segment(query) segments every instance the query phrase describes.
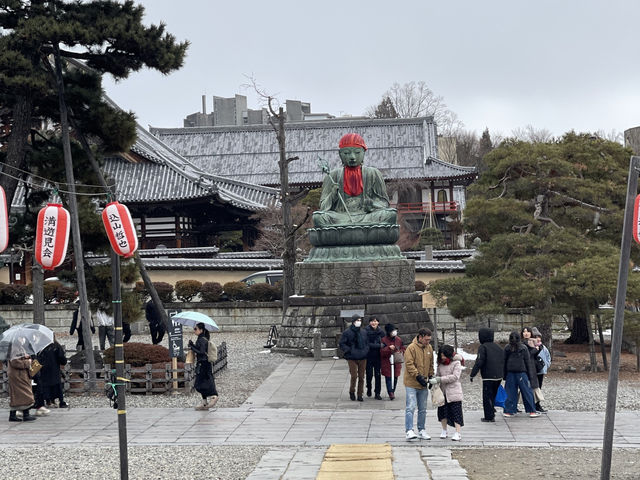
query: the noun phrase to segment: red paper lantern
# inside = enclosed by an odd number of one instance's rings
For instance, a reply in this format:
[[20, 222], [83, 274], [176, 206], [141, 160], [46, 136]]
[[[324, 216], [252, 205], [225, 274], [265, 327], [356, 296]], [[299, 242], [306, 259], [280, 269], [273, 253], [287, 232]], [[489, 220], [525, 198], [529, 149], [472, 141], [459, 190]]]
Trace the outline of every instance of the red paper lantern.
[[128, 208], [124, 205], [117, 202], [110, 202], [105, 208], [102, 213], [102, 218], [109, 240], [114, 251], [119, 255], [127, 258], [132, 256], [138, 247], [138, 240], [135, 227]]
[[48, 204], [45, 208], [41, 209], [38, 215], [35, 245], [35, 257], [37, 262], [46, 270], [52, 270], [62, 264], [65, 258], [68, 244], [70, 225], [70, 219], [69, 212], [59, 204]]
[[7, 248], [9, 239], [8, 218], [8, 210], [7, 206], [6, 195], [4, 190], [0, 185], [0, 252], [4, 251]]

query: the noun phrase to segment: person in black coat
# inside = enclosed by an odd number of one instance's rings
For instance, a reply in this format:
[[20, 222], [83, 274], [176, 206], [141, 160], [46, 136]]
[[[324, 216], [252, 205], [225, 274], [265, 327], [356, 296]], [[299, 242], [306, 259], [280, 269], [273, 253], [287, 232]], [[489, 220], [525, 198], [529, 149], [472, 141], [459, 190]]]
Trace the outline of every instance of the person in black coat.
[[382, 328], [379, 327], [379, 320], [375, 317], [371, 317], [368, 325], [365, 329], [368, 339], [369, 350], [367, 355], [366, 372], [366, 377], [367, 397], [371, 397], [372, 393], [372, 378], [375, 377], [375, 385], [374, 387], [375, 399], [382, 400], [381, 394], [381, 359], [380, 352], [382, 345], [381, 341], [385, 334]]
[[166, 330], [160, 314], [155, 306], [150, 299], [145, 306], [145, 316], [149, 324], [152, 342], [154, 345], [159, 344], [162, 340], [164, 336]]
[[39, 362], [43, 365], [39, 373], [40, 377], [39, 381], [42, 388], [42, 393], [47, 406], [54, 404], [56, 398], [57, 399], [59, 408], [67, 408], [68, 406], [64, 400], [61, 376], [60, 367], [67, 364], [67, 359], [64, 351], [61, 345], [54, 339], [54, 342], [46, 347], [39, 353], [38, 358]]
[[[78, 335], [78, 340], [76, 346], [76, 350], [80, 351], [84, 349], [84, 342], [83, 333], [82, 329], [85, 323], [84, 319], [80, 322], [78, 321], [79, 313], [79, 308], [74, 311], [73, 316], [72, 322], [70, 327], [69, 334], [73, 335], [76, 330]], [[90, 327], [92, 334], [95, 334], [95, 327], [91, 322]]]
[[494, 331], [489, 328], [480, 328], [478, 334], [479, 340], [481, 344], [478, 349], [476, 360], [470, 375], [470, 381], [473, 382], [474, 377], [480, 372], [483, 382], [483, 388], [482, 392], [484, 416], [481, 420], [484, 422], [495, 422], [495, 408], [494, 403], [497, 392], [503, 378], [504, 362], [504, 350], [494, 342]]
[[366, 331], [361, 328], [362, 318], [357, 313], [352, 316], [352, 325], [342, 333], [339, 343], [339, 347], [344, 353], [344, 357], [348, 362], [351, 380], [349, 394], [352, 401], [356, 401], [356, 381], [357, 383], [357, 401], [363, 401], [364, 381], [367, 360], [367, 356], [369, 349], [368, 337]]
[[[191, 339], [188, 343], [189, 348], [196, 354], [196, 374], [194, 388], [202, 395], [202, 403], [195, 407], [196, 410], [207, 410], [216, 404], [218, 397], [211, 364], [208, 359], [208, 349], [210, 336], [203, 323], [197, 323], [193, 330], [198, 335], [195, 345]], [[211, 402], [207, 399], [211, 396]]]

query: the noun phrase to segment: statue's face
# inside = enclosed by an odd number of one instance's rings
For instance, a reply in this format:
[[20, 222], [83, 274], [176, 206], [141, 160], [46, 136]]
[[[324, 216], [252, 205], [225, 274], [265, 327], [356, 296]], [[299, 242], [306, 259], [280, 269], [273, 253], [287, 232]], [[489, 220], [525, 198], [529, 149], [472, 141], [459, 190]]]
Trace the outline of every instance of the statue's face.
[[359, 147], [346, 147], [339, 150], [339, 154], [341, 159], [344, 166], [355, 167], [363, 164], [365, 153], [364, 149]]

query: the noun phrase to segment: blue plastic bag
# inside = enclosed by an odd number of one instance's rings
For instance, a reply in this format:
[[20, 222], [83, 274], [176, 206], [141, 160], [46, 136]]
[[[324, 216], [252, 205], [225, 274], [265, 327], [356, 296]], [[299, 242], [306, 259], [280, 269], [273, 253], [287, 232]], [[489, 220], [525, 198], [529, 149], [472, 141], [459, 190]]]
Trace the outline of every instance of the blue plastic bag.
[[504, 408], [505, 403], [507, 396], [506, 392], [501, 383], [496, 394], [494, 405], [500, 407]]

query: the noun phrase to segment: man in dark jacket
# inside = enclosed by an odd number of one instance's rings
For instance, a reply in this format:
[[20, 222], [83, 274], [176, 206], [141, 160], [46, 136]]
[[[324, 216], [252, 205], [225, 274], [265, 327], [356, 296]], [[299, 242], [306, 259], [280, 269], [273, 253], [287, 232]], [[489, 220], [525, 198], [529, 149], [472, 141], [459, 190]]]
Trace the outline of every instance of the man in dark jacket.
[[[78, 340], [76, 346], [76, 351], [84, 350], [84, 340], [82, 328], [85, 326], [85, 320], [83, 317], [79, 322], [79, 306], [73, 313], [72, 321], [69, 332], [70, 335], [73, 335], [76, 330], [78, 335]], [[89, 323], [92, 334], [95, 333], [95, 328], [92, 321], [90, 319]]]
[[150, 299], [145, 306], [145, 316], [149, 324], [152, 342], [154, 345], [159, 344], [162, 340], [164, 336], [166, 330], [164, 325], [160, 314], [155, 306]]
[[369, 351], [367, 356], [366, 371], [366, 376], [367, 396], [371, 398], [372, 392], [372, 377], [375, 377], [375, 388], [374, 386], [375, 399], [382, 400], [381, 394], [381, 363], [380, 350], [382, 345], [381, 340], [385, 335], [383, 329], [379, 327], [379, 320], [375, 317], [371, 317], [369, 324], [365, 329], [368, 339]]
[[369, 347], [367, 335], [364, 329], [361, 328], [362, 318], [357, 313], [352, 316], [352, 325], [343, 332], [339, 342], [339, 347], [344, 353], [344, 357], [348, 362], [351, 380], [349, 394], [352, 401], [356, 401], [356, 380], [357, 382], [357, 401], [363, 401], [364, 380], [367, 358]]
[[494, 331], [489, 328], [480, 328], [478, 335], [481, 344], [478, 350], [476, 360], [470, 375], [470, 381], [473, 381], [479, 370], [483, 381], [483, 402], [484, 416], [480, 421], [487, 422], [495, 422], [495, 408], [494, 403], [497, 391], [501, 384], [504, 367], [504, 350], [494, 342]]

